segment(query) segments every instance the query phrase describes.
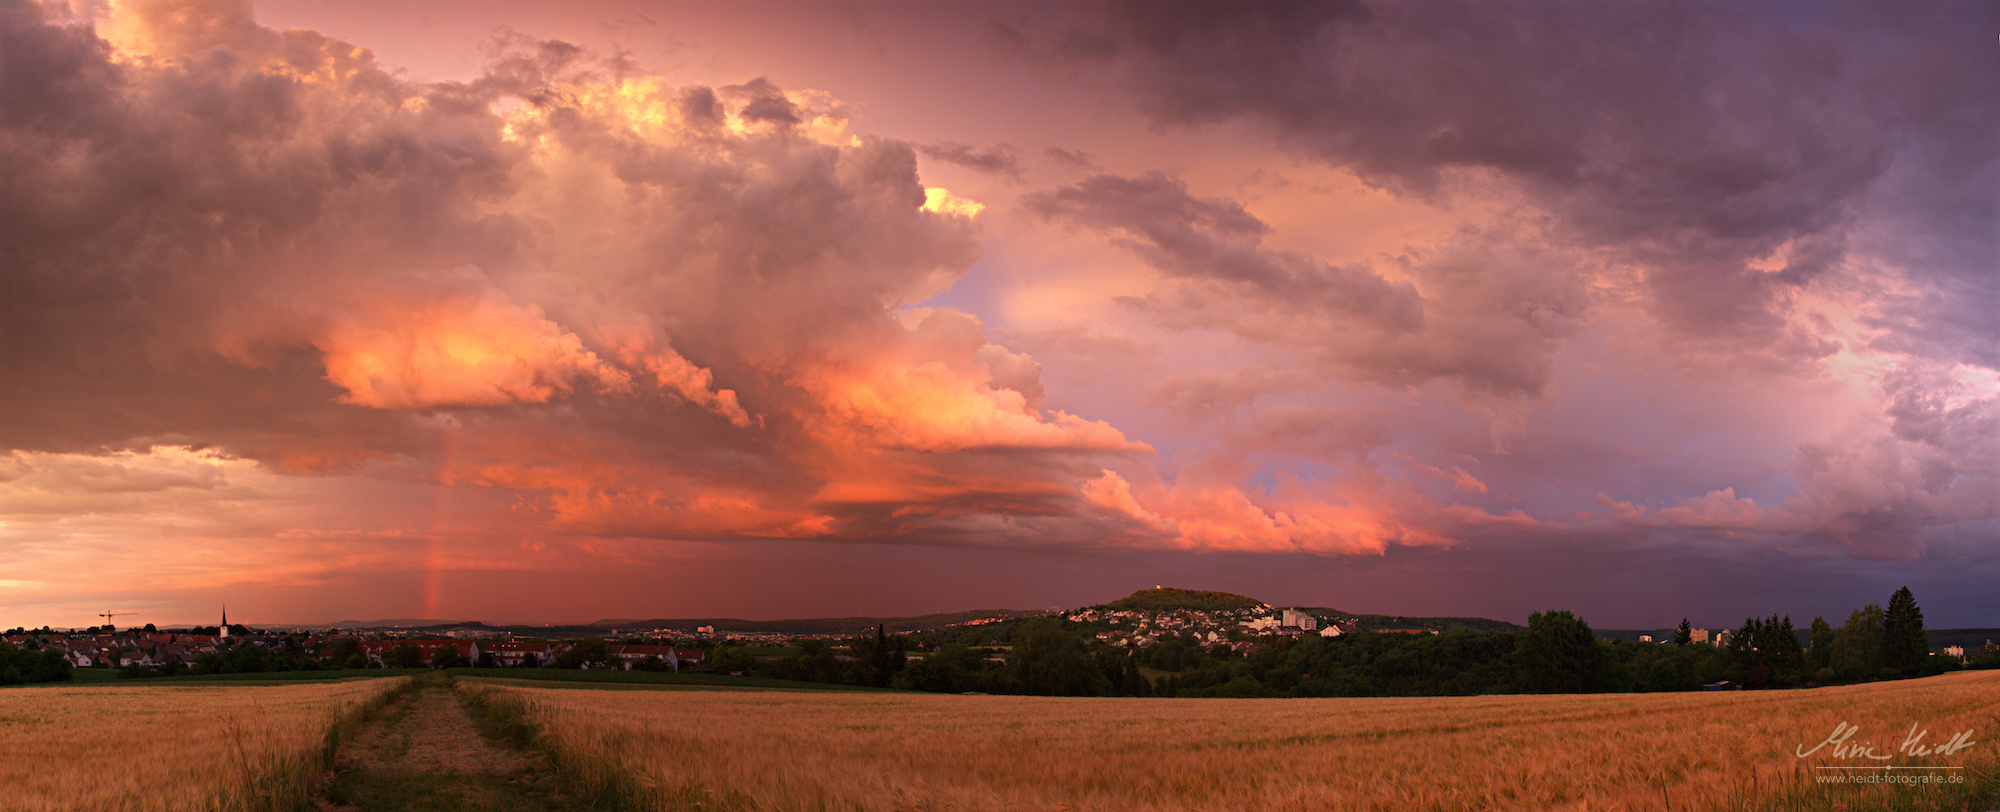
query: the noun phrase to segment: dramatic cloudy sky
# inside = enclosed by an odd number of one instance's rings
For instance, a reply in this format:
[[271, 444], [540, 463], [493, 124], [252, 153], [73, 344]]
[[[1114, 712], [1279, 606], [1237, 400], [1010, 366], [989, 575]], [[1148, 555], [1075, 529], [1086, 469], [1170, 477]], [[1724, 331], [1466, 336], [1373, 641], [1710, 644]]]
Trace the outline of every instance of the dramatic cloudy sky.
[[165, 624], [209, 619], [220, 603], [254, 623], [416, 616], [530, 622], [669, 616], [788, 617], [1088, 605], [1161, 583], [1362, 612], [1523, 617], [1565, 607], [1601, 626], [1738, 625], [1746, 615], [1843, 616], [1910, 584], [1934, 627], [2000, 624], [2000, 9], [1989, 3], [747, 3], [303, 0], [0, 0], [0, 625], [90, 625], [107, 608]]

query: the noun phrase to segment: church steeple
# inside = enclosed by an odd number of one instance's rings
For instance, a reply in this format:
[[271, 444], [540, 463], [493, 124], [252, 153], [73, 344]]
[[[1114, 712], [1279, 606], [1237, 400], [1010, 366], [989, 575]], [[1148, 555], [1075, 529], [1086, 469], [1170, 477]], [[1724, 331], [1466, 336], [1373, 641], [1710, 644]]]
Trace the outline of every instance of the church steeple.
[[227, 619], [226, 604], [224, 604], [222, 610], [221, 622], [219, 630], [220, 637], [225, 638], [229, 637], [230, 633], [229, 624]]

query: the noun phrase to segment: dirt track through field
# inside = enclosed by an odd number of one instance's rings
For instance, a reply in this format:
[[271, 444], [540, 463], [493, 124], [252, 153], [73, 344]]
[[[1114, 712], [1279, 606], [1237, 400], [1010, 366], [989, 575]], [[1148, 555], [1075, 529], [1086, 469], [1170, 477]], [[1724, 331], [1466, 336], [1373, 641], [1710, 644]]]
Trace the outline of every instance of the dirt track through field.
[[388, 812], [395, 810], [551, 810], [568, 808], [558, 792], [545, 760], [538, 755], [486, 737], [450, 689], [427, 685], [394, 704], [340, 747], [326, 793], [317, 806], [321, 812]]

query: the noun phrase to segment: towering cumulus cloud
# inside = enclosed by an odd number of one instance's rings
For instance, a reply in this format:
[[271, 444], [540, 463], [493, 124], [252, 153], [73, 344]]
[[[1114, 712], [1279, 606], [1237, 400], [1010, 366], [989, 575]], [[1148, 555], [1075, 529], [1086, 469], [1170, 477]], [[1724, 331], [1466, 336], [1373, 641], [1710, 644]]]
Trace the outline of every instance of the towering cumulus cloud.
[[911, 145], [849, 133], [833, 102], [757, 80], [729, 87], [679, 87], [594, 60], [561, 42], [518, 43], [474, 82], [414, 83], [385, 72], [365, 49], [307, 31], [270, 31], [252, 22], [247, 1], [166, 0], [119, 3], [94, 20], [52, 6], [8, 0], [0, 5], [0, 369], [6, 412], [0, 431], [20, 483], [40, 482], [107, 452], [123, 472], [155, 463], [163, 475], [216, 459], [248, 460], [295, 475], [363, 475], [512, 493], [522, 522], [586, 534], [671, 538], [761, 536], [1050, 541], [1052, 524], [1096, 521], [1084, 493], [1104, 458], [1149, 453], [1109, 425], [1044, 408], [1038, 364], [989, 341], [979, 320], [958, 311], [910, 308], [950, 284], [979, 256], [977, 205], [920, 184]]

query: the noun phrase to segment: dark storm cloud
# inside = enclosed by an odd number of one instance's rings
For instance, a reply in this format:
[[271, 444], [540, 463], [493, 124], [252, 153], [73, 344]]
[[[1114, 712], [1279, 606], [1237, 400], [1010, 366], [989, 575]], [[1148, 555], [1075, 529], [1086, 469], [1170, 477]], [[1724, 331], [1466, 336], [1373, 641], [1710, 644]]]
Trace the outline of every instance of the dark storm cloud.
[[1720, 335], [1793, 358], [1815, 358], [1829, 350], [1786, 331], [1781, 315], [1790, 294], [1839, 266], [1873, 222], [1897, 227], [1878, 239], [1924, 254], [1905, 270], [1925, 287], [1960, 294], [1932, 298], [1923, 291], [1882, 317], [1915, 319], [1914, 310], [1938, 315], [1917, 330], [1989, 364], [2000, 324], [1993, 315], [1996, 161], [2000, 133], [1999, 8], [1987, 3], [1898, 4], [1504, 3], [1470, 1], [1438, 3], [1291, 2], [1247, 4], [1114, 2], [999, 24], [1022, 49], [1116, 69], [1148, 115], [1160, 123], [1196, 124], [1243, 119], [1269, 124], [1289, 144], [1390, 188], [1428, 196], [1450, 187], [1456, 172], [1495, 172], [1561, 218], [1570, 240], [1615, 248], [1645, 267], [1657, 315], [1691, 334]]
[[[2000, 360], [2000, 47], [2000, 8], [1989, 3], [1885, 4], [1275, 2], [1235, 6], [1115, 1], [1019, 11], [995, 23], [992, 39], [1007, 51], [1112, 74], [1157, 126], [1252, 123], [1286, 147], [1395, 193], [1449, 207], [1486, 203], [1516, 214], [1399, 260], [1422, 298], [1422, 325], [1371, 346], [1363, 330], [1319, 328], [1266, 316], [1276, 277], [1215, 260], [1213, 250], [1159, 224], [1249, 246], [1256, 230], [1194, 207], [1176, 219], [1143, 204], [1090, 208], [1058, 201], [1109, 198], [1083, 184], [1046, 194], [1037, 208], [1117, 234], [1164, 272], [1233, 281], [1206, 297], [1148, 298], [1164, 322], [1252, 331], [1279, 323], [1364, 379], [1386, 382], [1448, 376], [1483, 392], [1539, 394], [1552, 379], [1550, 359], [1563, 340], [1615, 308], [1586, 306], [1634, 273], [1630, 302], [1650, 317], [1660, 356], [1645, 363], [1807, 379], [1838, 375], [1879, 395], [1880, 412], [1798, 445], [1794, 491], [1780, 508], [1720, 488], [1655, 512], [1625, 510], [1623, 520], [1690, 531], [1820, 537], [1867, 556], [1915, 556], [1935, 542], [1990, 537], [2000, 495], [1993, 466], [1993, 371]], [[1864, 381], [1851, 370], [1857, 355], [1902, 371]], [[1256, 328], [1215, 315], [1252, 312]]]

